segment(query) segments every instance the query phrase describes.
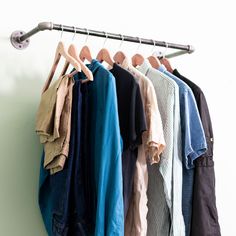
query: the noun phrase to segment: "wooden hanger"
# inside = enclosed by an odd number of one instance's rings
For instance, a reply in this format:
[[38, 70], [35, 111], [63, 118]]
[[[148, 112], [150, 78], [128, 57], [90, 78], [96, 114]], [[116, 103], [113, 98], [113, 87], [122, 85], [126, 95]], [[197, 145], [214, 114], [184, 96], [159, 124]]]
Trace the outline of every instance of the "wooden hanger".
[[[147, 58], [149, 61], [149, 62], [153, 68], [158, 69], [161, 65], [161, 63], [157, 56], [153, 56], [155, 55], [153, 54]], [[153, 51], [154, 51], [156, 46], [156, 42], [157, 41], [153, 40], [153, 44], [154, 46], [152, 50]]]
[[115, 62], [116, 63], [121, 65], [126, 57], [126, 56], [122, 51], [118, 51], [114, 56], [113, 59]]
[[85, 59], [89, 61], [90, 63], [92, 62], [92, 58], [90, 50], [88, 46], [86, 45], [84, 46], [83, 46], [80, 52], [79, 57], [84, 63], [84, 61]]
[[150, 56], [146, 59], [148, 59], [153, 68], [158, 69], [160, 67], [161, 63], [159, 59], [157, 57], [153, 56]]
[[104, 61], [108, 63], [109, 65], [113, 67], [114, 62], [113, 61], [111, 58], [109, 51], [105, 48], [102, 48], [97, 55], [96, 59], [100, 62], [103, 62]]
[[[93, 75], [92, 73], [79, 57], [78, 52], [75, 45], [73, 44], [71, 44], [68, 49], [68, 51], [69, 55], [73, 57], [80, 65], [82, 70], [86, 76], [88, 78], [84, 80], [82, 80], [82, 83], [90, 81], [93, 81]], [[66, 71], [69, 65], [68, 61], [67, 63], [66, 61], [64, 67], [63, 71], [65, 68], [65, 72]]]
[[173, 73], [173, 69], [168, 59], [164, 57], [160, 60], [161, 64], [162, 64], [166, 67], [167, 71], [170, 71], [168, 72]]
[[[114, 56], [113, 55], [113, 60], [114, 60], [116, 64], [120, 64], [121, 65], [125, 59], [126, 58], [127, 58], [125, 54], [125, 53], [120, 50], [119, 51], [118, 50]], [[120, 49], [123, 44], [124, 40], [125, 39], [123, 35], [121, 35], [121, 42], [119, 48]]]
[[[135, 67], [142, 64], [144, 62], [144, 58], [141, 54], [137, 53], [132, 57], [131, 61], [132, 59], [132, 65]], [[139, 40], [140, 42], [136, 51], [138, 52], [138, 50], [142, 43], [141, 38], [139, 38]]]
[[[49, 74], [48, 78], [42, 91], [43, 94], [48, 88], [54, 75], [58, 64], [62, 56], [64, 57], [66, 61], [74, 67], [76, 71], [81, 71], [81, 67], [79, 63], [70, 55], [69, 54], [65, 47], [64, 43], [61, 41], [60, 41], [57, 46], [57, 47], [53, 64]], [[66, 71], [67, 68], [63, 68], [61, 75], [64, 75]]]
[[132, 65], [135, 67], [142, 64], [144, 61], [144, 57], [140, 54], [136, 53], [138, 54], [135, 54], [132, 58]]

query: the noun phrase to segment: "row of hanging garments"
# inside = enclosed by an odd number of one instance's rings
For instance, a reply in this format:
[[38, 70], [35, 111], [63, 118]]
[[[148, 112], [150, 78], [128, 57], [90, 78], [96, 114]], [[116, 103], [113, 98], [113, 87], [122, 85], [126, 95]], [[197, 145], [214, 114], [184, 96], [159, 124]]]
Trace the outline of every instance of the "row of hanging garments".
[[[210, 117], [205, 97], [201, 89], [195, 84], [180, 74], [177, 69], [172, 69], [170, 62], [164, 57], [159, 59], [153, 55], [146, 59], [138, 53], [130, 59], [121, 50], [112, 57], [107, 49], [103, 48], [94, 60], [88, 46], [84, 46], [79, 52], [73, 44], [67, 49], [61, 41], [57, 48], [54, 64], [43, 89], [36, 119], [36, 131], [44, 148], [41, 164], [39, 190], [39, 205], [48, 235], [59, 236], [93, 235], [102, 236], [124, 235], [129, 236], [219, 236], [220, 232], [215, 197], [215, 181], [213, 155], [213, 135]], [[65, 58], [66, 62], [61, 75], [51, 84], [54, 73], [61, 57]], [[67, 74], [69, 64], [75, 68]], [[84, 59], [91, 62], [85, 66]], [[105, 67], [103, 60], [109, 65]]]

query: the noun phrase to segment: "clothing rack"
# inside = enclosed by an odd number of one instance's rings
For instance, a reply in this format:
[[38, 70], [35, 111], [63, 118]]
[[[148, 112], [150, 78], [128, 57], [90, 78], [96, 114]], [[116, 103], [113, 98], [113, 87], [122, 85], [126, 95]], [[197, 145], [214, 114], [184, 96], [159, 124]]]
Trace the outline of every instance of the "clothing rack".
[[102, 31], [92, 30], [84, 28], [80, 28], [72, 26], [68, 26], [59, 24], [55, 24], [51, 22], [40, 22], [37, 26], [28, 32], [27, 33], [21, 30], [14, 31], [11, 35], [10, 40], [13, 46], [17, 49], [24, 49], [28, 46], [30, 42], [29, 38], [37, 33], [41, 31], [48, 30], [54, 30], [79, 34], [84, 34], [92, 36], [103, 37], [103, 38], [119, 40], [137, 43], [150, 45], [163, 47], [175, 49], [179, 49], [180, 51], [165, 56], [169, 58], [173, 57], [188, 53], [193, 53], [195, 49], [192, 45], [184, 45], [155, 40], [136, 37], [123, 35], [122, 34], [110, 33]]

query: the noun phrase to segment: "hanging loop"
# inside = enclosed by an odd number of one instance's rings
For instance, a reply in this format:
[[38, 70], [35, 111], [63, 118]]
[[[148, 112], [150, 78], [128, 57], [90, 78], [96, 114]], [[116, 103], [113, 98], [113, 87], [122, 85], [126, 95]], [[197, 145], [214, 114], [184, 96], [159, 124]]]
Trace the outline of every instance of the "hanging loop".
[[121, 43], [120, 41], [119, 49], [121, 49], [121, 47], [123, 44], [124, 40], [124, 36], [120, 34], [121, 38]]
[[88, 38], [90, 34], [89, 30], [86, 28], [85, 29], [87, 33], [86, 39], [85, 40], [85, 44], [87, 44]]
[[64, 27], [63, 29], [63, 25], [61, 25], [61, 31], [60, 40], [62, 40], [63, 33]]
[[137, 38], [139, 39], [139, 44], [136, 51], [138, 52], [142, 43], [142, 42], [141, 38]]
[[104, 31], [104, 34], [106, 38], [105, 39], [103, 44], [103, 48], [104, 48], [108, 38], [108, 36], [107, 32]]
[[76, 27], [74, 25], [74, 32], [73, 36], [72, 41], [74, 41], [77, 31], [76, 33]]
[[167, 42], [165, 42], [165, 51], [163, 53], [163, 58], [165, 58], [167, 51], [169, 46]]
[[155, 40], [151, 40], [153, 41], [153, 47], [151, 51], [151, 54], [153, 54], [155, 50], [156, 44]]

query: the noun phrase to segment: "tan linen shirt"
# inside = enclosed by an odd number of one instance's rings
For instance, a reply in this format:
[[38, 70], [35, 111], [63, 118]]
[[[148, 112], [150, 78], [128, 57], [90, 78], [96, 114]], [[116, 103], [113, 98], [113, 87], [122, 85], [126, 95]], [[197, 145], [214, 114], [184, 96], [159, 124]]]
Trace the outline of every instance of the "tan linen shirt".
[[71, 117], [72, 95], [72, 91], [74, 83], [73, 79], [66, 75], [60, 78], [56, 81], [42, 94], [40, 103], [36, 118], [36, 131], [40, 138], [40, 142], [44, 144], [44, 149], [45, 155], [44, 162], [44, 166], [46, 169], [50, 169], [50, 173], [53, 174], [63, 169], [65, 162], [67, 155], [68, 157], [70, 136]]
[[151, 164], [160, 162], [160, 155], [165, 147], [165, 141], [164, 139], [162, 122], [160, 114], [158, 107], [157, 100], [154, 88], [150, 80], [144, 75], [131, 65], [127, 58], [126, 58], [121, 65], [125, 69], [132, 73], [136, 79], [139, 84], [144, 108], [146, 117], [147, 127], [147, 131], [144, 132], [142, 138], [142, 145], [139, 146], [138, 151], [138, 155], [136, 165], [136, 169], [134, 179], [134, 185], [133, 194], [126, 219], [125, 226], [125, 236], [146, 236], [147, 230], [147, 221], [146, 217], [147, 213], [147, 192], [148, 182], [147, 159]]

